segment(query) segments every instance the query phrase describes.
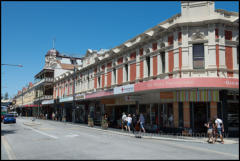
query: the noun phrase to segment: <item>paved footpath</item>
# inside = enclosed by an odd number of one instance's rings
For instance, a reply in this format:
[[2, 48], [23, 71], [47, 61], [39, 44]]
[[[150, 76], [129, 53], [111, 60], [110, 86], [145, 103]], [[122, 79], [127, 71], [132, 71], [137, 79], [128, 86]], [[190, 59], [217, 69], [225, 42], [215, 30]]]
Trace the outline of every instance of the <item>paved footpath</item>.
[[[189, 142], [204, 143], [208, 144], [207, 140], [209, 139], [205, 137], [183, 136], [177, 135], [170, 135], [151, 133], [140, 133], [138, 132], [134, 134], [131, 132], [122, 131], [121, 129], [109, 128], [105, 130], [106, 129], [103, 129], [99, 126], [89, 127], [85, 124], [74, 123], [68, 122], [64, 122], [49, 120], [36, 119], [36, 120], [32, 117], [21, 117], [23, 118], [30, 121], [23, 123], [30, 126], [41, 124], [42, 121], [50, 121], [57, 122], [65, 124], [70, 124], [75, 125], [81, 127], [93, 129], [101, 131], [103, 131], [114, 134], [123, 135], [133, 137], [139, 137], [146, 139], [152, 139], [163, 140], [174, 141]], [[224, 138], [224, 144], [239, 144], [239, 138]], [[220, 144], [220, 140], [218, 137], [218, 141], [214, 144]], [[33, 119], [34, 121], [32, 121]]]

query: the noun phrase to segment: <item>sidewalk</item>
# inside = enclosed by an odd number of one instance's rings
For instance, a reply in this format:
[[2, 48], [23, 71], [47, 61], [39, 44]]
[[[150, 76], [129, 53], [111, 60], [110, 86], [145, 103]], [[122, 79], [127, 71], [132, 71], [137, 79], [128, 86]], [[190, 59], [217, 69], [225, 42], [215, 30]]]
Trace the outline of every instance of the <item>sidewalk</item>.
[[[147, 139], [165, 140], [172, 141], [192, 142], [199, 143], [204, 143], [208, 144], [207, 142], [207, 138], [205, 137], [184, 136], [170, 135], [163, 134], [149, 133], [142, 133], [136, 132], [134, 135], [132, 132], [122, 131], [121, 129], [109, 128], [105, 130], [106, 129], [103, 129], [99, 126], [90, 127], [86, 124], [82, 124], [69, 122], [64, 122], [49, 120], [36, 119], [35, 121], [32, 121], [33, 117], [19, 117], [22, 119], [29, 120], [28, 122], [24, 122], [24, 124], [29, 126], [40, 125], [42, 121], [51, 121], [51, 122], [68, 124], [80, 127], [96, 130], [102, 131], [114, 134], [122, 135], [126, 136], [142, 138]], [[224, 144], [239, 144], [239, 138], [224, 138]], [[220, 144], [220, 142], [216, 142], [215, 144]], [[217, 140], [220, 141], [220, 139]]]

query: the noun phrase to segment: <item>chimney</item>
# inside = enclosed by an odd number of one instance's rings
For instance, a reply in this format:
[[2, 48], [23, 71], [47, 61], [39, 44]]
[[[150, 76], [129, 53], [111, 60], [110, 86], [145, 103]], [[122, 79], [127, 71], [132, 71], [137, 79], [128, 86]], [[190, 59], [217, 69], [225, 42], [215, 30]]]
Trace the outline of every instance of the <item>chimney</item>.
[[208, 17], [213, 15], [215, 11], [215, 2], [213, 1], [181, 1], [181, 14], [183, 19], [201, 19], [205, 17]]

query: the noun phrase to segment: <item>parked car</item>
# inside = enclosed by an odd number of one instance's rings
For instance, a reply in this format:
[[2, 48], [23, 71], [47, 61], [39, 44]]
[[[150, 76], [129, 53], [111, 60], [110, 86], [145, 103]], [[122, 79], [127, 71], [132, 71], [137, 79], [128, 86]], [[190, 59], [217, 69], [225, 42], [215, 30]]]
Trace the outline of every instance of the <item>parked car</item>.
[[2, 114], [1, 117], [1, 122], [2, 122], [4, 118], [4, 114]]
[[14, 111], [15, 112], [11, 112], [8, 114], [13, 114], [15, 116], [13, 117], [18, 117], [18, 113]]
[[9, 123], [16, 123], [16, 119], [13, 114], [6, 114], [3, 120], [3, 122], [4, 124]]

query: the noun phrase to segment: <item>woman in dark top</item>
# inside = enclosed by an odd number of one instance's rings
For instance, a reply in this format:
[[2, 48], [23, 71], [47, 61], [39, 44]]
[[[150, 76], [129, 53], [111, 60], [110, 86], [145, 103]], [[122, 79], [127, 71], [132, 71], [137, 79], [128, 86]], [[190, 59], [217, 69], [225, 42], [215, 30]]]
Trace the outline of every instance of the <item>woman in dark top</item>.
[[[213, 137], [214, 124], [213, 123], [211, 119], [210, 121], [207, 121], [209, 122], [204, 125], [208, 128], [207, 134], [208, 132], [208, 141], [207, 142], [211, 143], [211, 142], [214, 143], [215, 141]], [[210, 142], [210, 138], [212, 141]]]

